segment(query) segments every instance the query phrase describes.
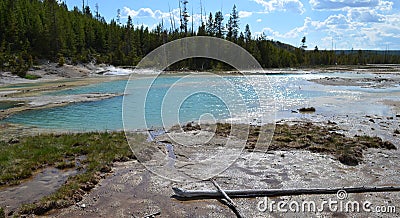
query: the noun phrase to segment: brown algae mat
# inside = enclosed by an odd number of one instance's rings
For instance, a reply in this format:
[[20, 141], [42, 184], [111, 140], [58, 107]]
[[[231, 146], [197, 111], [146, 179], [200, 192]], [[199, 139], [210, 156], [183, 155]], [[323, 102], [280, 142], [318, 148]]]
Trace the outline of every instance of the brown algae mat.
[[[363, 150], [370, 148], [392, 149], [396, 149], [395, 145], [388, 141], [384, 141], [380, 138], [363, 135], [357, 135], [354, 137], [348, 137], [341, 133], [335, 132], [340, 129], [334, 125], [330, 124], [324, 126], [316, 125], [307, 121], [306, 123], [295, 124], [291, 125], [287, 124], [276, 124], [275, 128], [272, 125], [268, 126], [248, 126], [248, 136], [245, 148], [250, 151], [255, 148], [255, 145], [268, 146], [268, 150], [284, 150], [301, 149], [313, 152], [330, 154], [334, 156], [343, 164], [353, 166], [358, 165], [363, 159]], [[227, 137], [231, 134], [232, 125], [225, 123], [217, 123], [216, 128], [216, 135]], [[274, 128], [274, 134], [269, 134], [272, 138], [263, 142], [258, 141], [261, 129], [265, 131], [272, 131]], [[200, 130], [200, 125], [190, 123], [182, 127], [184, 131]], [[241, 124], [233, 124], [237, 125]]]

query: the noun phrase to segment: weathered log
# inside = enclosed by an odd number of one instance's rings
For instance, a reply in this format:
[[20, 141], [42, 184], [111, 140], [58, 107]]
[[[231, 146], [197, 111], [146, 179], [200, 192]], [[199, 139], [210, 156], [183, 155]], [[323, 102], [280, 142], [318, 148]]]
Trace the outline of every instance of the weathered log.
[[242, 216], [240, 211], [236, 205], [233, 201], [222, 189], [214, 179], [211, 179], [211, 181], [218, 190], [223, 196], [226, 200], [226, 204], [231, 208], [238, 218], [242, 218], [244, 216]]
[[[233, 190], [223, 190], [227, 195], [232, 198], [242, 198], [263, 197], [284, 196], [293, 195], [316, 194], [335, 194], [342, 189], [348, 193], [354, 193], [377, 192], [396, 192], [400, 191], [400, 187], [388, 186], [384, 187], [353, 187], [331, 188], [318, 188], [288, 189], [284, 190], [280, 189], [255, 189]], [[218, 191], [210, 190], [187, 190], [175, 187], [172, 187], [176, 197], [184, 200], [208, 198], [220, 198], [224, 197], [222, 193]]]

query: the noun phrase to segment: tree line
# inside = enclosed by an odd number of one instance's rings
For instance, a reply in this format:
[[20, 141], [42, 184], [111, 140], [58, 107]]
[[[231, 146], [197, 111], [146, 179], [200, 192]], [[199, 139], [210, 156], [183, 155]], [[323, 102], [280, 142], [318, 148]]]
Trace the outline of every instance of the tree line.
[[[187, 0], [180, 0], [180, 19], [177, 26], [171, 14], [169, 28], [162, 22], [153, 29], [142, 26], [134, 26], [132, 18], [128, 17], [126, 24], [120, 24], [120, 16], [108, 22], [100, 15], [97, 5], [94, 14], [90, 7], [83, 4], [81, 9], [76, 6], [70, 11], [65, 3], [54, 0], [1, 0], [0, 5], [0, 70], [12, 72], [25, 77], [25, 72], [34, 65], [37, 60], [44, 59], [57, 62], [61, 65], [65, 63], [75, 64], [91, 62], [111, 64], [116, 66], [127, 65], [135, 65], [148, 53], [159, 46], [173, 40], [191, 36], [209, 36], [227, 39], [243, 47], [255, 57], [264, 68], [272, 68], [343, 64], [390, 63], [400, 63], [400, 56], [395, 54], [385, 54], [362, 51], [346, 53], [339, 53], [332, 51], [320, 51], [316, 46], [314, 50], [305, 50], [303, 46], [297, 47], [269, 39], [264, 35], [253, 37], [249, 25], [244, 25], [244, 31], [240, 31], [240, 20], [237, 8], [233, 6], [229, 19], [225, 22], [222, 12], [209, 13], [201, 22], [200, 26], [194, 27], [193, 17], [188, 11]], [[202, 58], [197, 58], [173, 64], [169, 69], [230, 69], [225, 64]], [[305, 36], [302, 40], [304, 46], [305, 42]]]

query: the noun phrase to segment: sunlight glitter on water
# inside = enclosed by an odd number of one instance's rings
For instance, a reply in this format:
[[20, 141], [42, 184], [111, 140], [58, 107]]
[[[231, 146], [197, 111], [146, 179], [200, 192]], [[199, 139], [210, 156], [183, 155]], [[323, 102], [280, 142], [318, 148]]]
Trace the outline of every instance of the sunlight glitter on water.
[[[311, 78], [334, 77], [340, 76], [347, 77], [359, 77], [359, 74], [349, 73], [334, 73], [320, 74], [287, 74], [236, 76], [225, 76], [218, 79], [203, 75], [186, 78], [182, 76], [164, 76], [158, 77], [148, 95], [145, 107], [145, 114], [147, 126], [131, 124], [131, 128], [140, 129], [152, 127], [171, 126], [178, 122], [182, 124], [191, 121], [198, 121], [203, 114], [208, 114], [217, 120], [227, 120], [237, 122], [247, 122], [258, 118], [264, 114], [270, 115], [276, 113], [276, 119], [300, 116], [290, 113], [301, 107], [318, 106], [318, 112], [327, 113], [353, 113], [352, 108], [358, 108], [363, 113], [368, 113], [369, 109], [363, 106], [365, 102], [370, 102], [371, 95], [384, 94], [389, 99], [392, 93], [399, 92], [399, 87], [377, 90], [373, 88], [326, 86], [307, 81]], [[75, 131], [114, 130], [123, 129], [122, 120], [122, 97], [115, 98], [94, 102], [80, 103], [48, 109], [26, 111], [7, 118], [3, 122], [8, 122], [36, 126], [42, 128], [60, 129]], [[65, 95], [89, 93], [123, 93], [127, 80], [118, 80], [85, 86], [67, 90], [49, 93], [53, 95]], [[133, 93], [147, 93], [146, 84], [148, 78], [139, 78], [131, 81], [134, 88]], [[134, 111], [144, 106], [137, 103], [141, 100], [132, 98], [129, 107]], [[387, 108], [382, 107], [369, 107], [373, 112], [384, 113]], [[132, 116], [142, 116], [139, 114], [132, 113]], [[368, 73], [363, 76], [370, 77]]]

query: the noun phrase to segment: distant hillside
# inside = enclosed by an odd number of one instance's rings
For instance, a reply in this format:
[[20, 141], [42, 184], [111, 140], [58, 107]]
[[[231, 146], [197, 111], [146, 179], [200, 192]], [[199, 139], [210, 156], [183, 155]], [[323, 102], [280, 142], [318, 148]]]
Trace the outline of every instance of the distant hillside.
[[[400, 55], [400, 50], [361, 50], [365, 53], [379, 55]], [[335, 53], [338, 54], [354, 54], [358, 52], [358, 50], [335, 50]]]

